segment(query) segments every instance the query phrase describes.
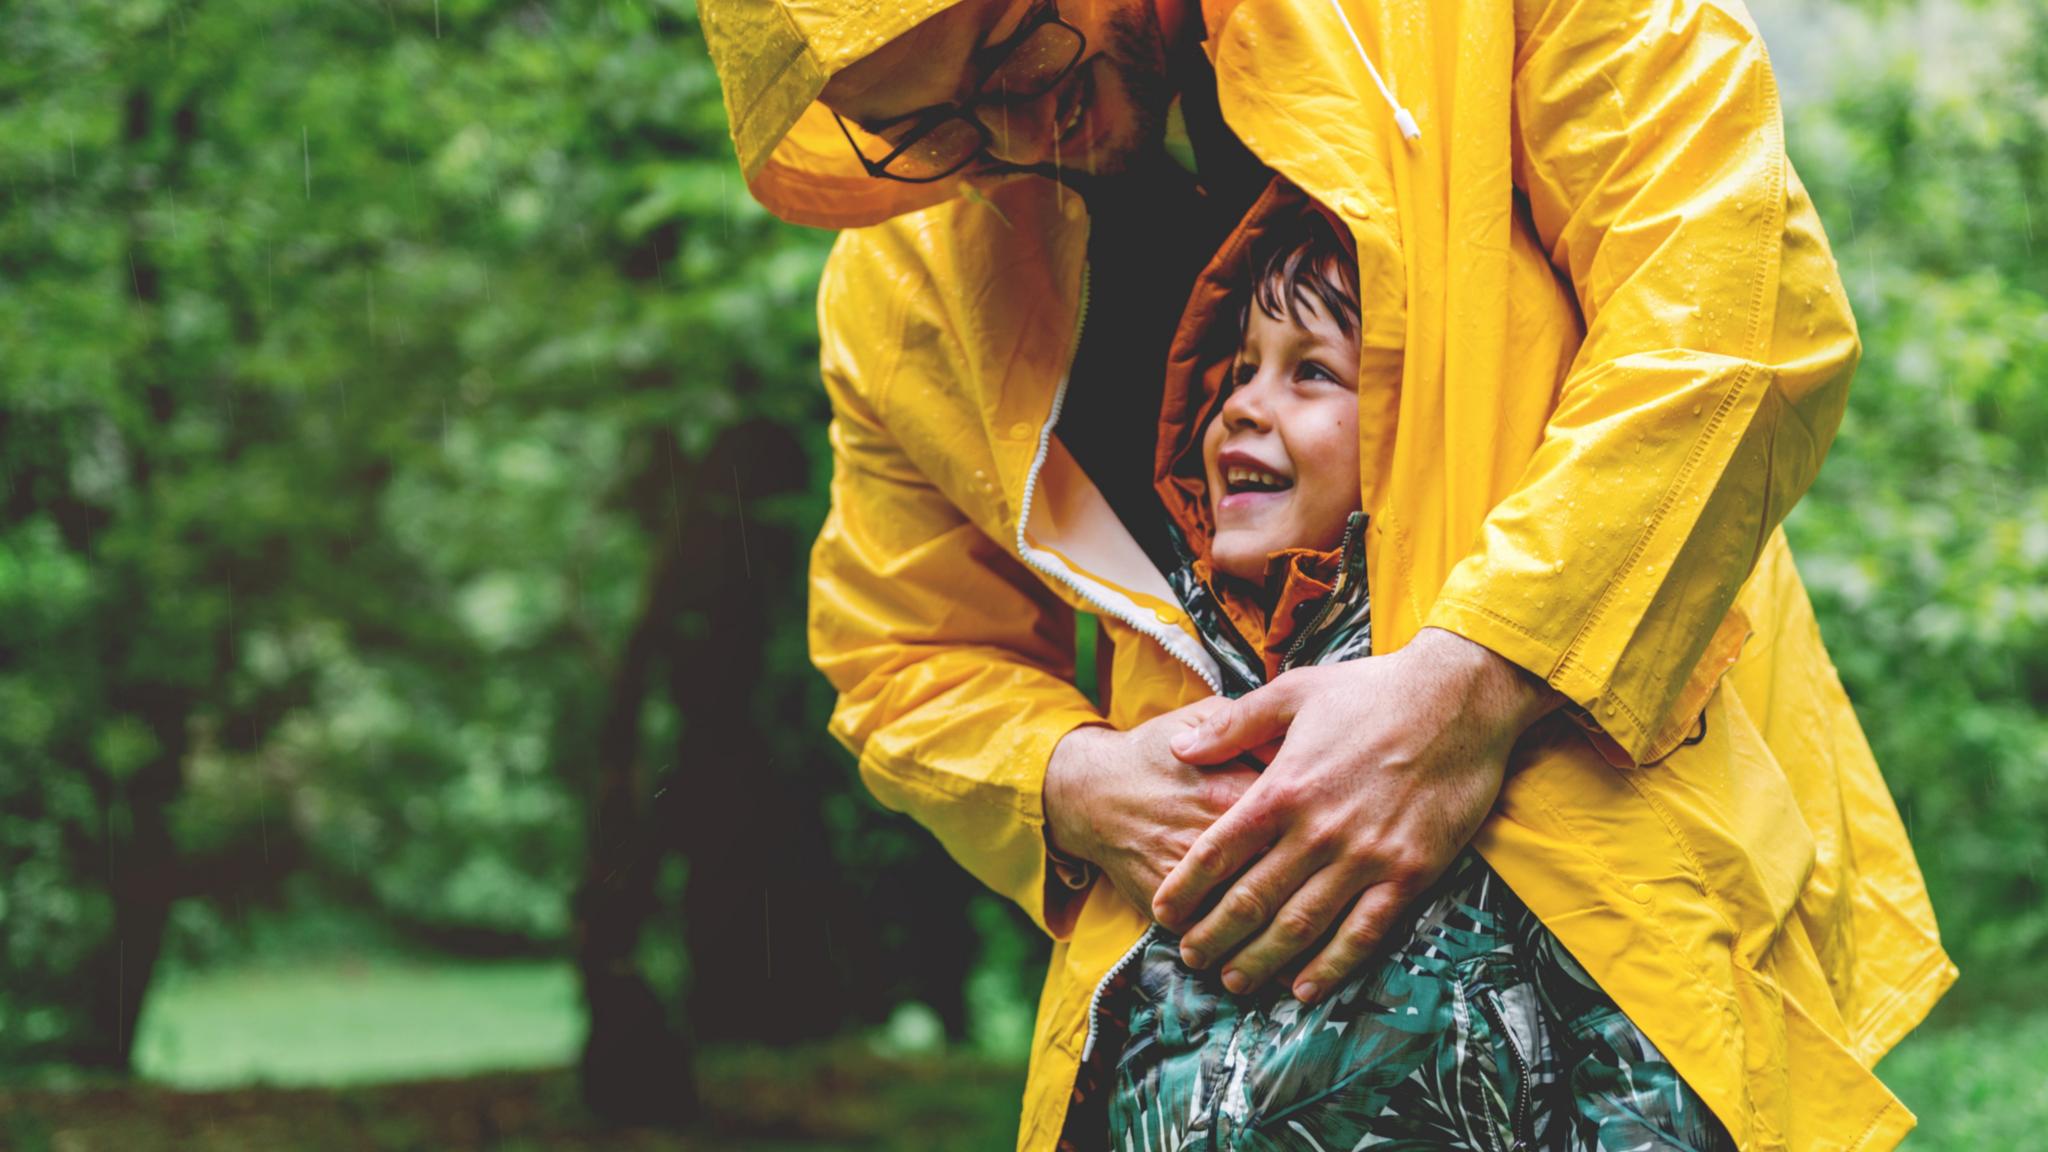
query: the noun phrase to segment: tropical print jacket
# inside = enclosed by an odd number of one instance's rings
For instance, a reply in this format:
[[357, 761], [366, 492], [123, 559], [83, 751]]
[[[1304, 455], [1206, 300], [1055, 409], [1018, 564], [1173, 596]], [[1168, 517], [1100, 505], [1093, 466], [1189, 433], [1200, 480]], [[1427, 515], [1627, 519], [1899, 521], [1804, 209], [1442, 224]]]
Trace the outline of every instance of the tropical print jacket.
[[[1217, 972], [1192, 970], [1180, 961], [1178, 938], [1155, 925], [1106, 987], [1095, 1062], [1081, 1070], [1061, 1147], [1078, 1151], [1106, 1146], [1124, 1152], [1314, 1152], [1388, 1145], [1485, 1152], [1531, 1149], [1607, 1152], [1642, 1149], [1730, 1150], [1735, 1146], [1723, 1126], [1674, 1068], [1476, 852], [1467, 849], [1416, 907], [1410, 930], [1326, 999], [1304, 1006], [1278, 983], [1240, 997], [1222, 987]], [[1235, 628], [1181, 532], [1173, 533], [1182, 564], [1168, 576], [1223, 671], [1227, 694], [1239, 696], [1289, 668], [1369, 656], [1372, 614], [1363, 558], [1364, 514], [1354, 512], [1335, 553], [1304, 552], [1279, 558], [1290, 584], [1312, 579], [1321, 592], [1280, 602], [1296, 619], [1278, 622], [1262, 638], [1277, 664]]]

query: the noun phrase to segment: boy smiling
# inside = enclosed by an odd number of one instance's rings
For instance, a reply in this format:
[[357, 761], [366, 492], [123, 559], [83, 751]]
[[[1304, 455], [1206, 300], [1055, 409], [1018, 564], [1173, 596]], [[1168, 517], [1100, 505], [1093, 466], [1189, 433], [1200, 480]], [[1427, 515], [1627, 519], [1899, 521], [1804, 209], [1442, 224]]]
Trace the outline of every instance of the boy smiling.
[[[1283, 983], [1253, 990], [1238, 972], [1218, 972], [1165, 928], [1152, 927], [1101, 1000], [1101, 1042], [1084, 1065], [1067, 1131], [1071, 1147], [1096, 1147], [1085, 1127], [1107, 1122], [1110, 1148], [1234, 1151], [1274, 1148], [1354, 1148], [1380, 1143], [1453, 1149], [1733, 1149], [1727, 1131], [1674, 1068], [1474, 850], [1465, 850], [1358, 974], [1303, 997]], [[1208, 327], [1240, 334], [1228, 356], [1178, 358], [1167, 382], [1158, 481], [1183, 563], [1174, 583], [1237, 695], [1294, 667], [1365, 657], [1371, 650], [1371, 600], [1364, 572], [1359, 470], [1360, 387], [1385, 388], [1385, 379], [1361, 379], [1359, 275], [1341, 232], [1314, 202], [1276, 181], [1208, 274], [1237, 286], [1228, 295], [1197, 295], [1182, 323], [1183, 335]]]

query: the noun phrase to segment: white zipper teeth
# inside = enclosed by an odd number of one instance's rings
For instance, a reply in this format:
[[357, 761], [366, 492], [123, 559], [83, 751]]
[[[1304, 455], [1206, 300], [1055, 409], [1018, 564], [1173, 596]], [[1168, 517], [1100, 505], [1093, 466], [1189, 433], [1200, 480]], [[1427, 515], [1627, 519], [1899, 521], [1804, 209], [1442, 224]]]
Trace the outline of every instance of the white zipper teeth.
[[1040, 552], [1028, 543], [1026, 535], [1040, 473], [1049, 451], [1052, 434], [1062, 409], [1070, 378], [1063, 378], [1055, 394], [1050, 414], [1041, 429], [1037, 449], [1026, 479], [1019, 512], [1016, 543], [1020, 557], [1033, 569], [1049, 579], [1056, 580], [1099, 611], [1113, 617], [1159, 644], [1164, 651], [1194, 672], [1213, 692], [1222, 693], [1220, 677], [1176, 649], [1168, 639], [1170, 635], [1185, 635], [1154, 622], [1147, 622], [1109, 602], [1080, 580], [1059, 570], [1041, 558]]
[[[1175, 649], [1166, 639], [1167, 633], [1159, 627], [1118, 610], [1078, 580], [1059, 571], [1041, 559], [1039, 551], [1028, 544], [1026, 536], [1041, 470], [1049, 453], [1052, 435], [1057, 425], [1071, 379], [1070, 373], [1057, 386], [1049, 414], [1040, 430], [1036, 450], [1025, 481], [1019, 509], [1016, 543], [1019, 556], [1035, 571], [1068, 587], [1081, 599], [1158, 643], [1163, 650], [1191, 670], [1218, 695], [1223, 691], [1219, 676]], [[1089, 1000], [1087, 1030], [1079, 1060], [1086, 1064], [1097, 1038], [1101, 999], [1110, 981], [1139, 954], [1158, 928], [1149, 922], [1145, 931], [1099, 981]], [[1085, 325], [1091, 284], [1084, 264], [1079, 314], [1074, 341], [1076, 352]]]
[[1098, 1036], [1098, 1023], [1101, 999], [1108, 985], [1143, 949], [1152, 939], [1159, 927], [1155, 924], [1148, 924], [1146, 929], [1126, 953], [1111, 967], [1098, 984], [1091, 996], [1088, 1009], [1088, 1026], [1086, 1036], [1078, 1061], [1085, 1066]]
[[[1027, 565], [1048, 579], [1056, 580], [1101, 612], [1115, 618], [1159, 644], [1164, 651], [1194, 672], [1215, 693], [1222, 693], [1221, 677], [1178, 650], [1166, 639], [1171, 634], [1161, 626], [1121, 611], [1074, 577], [1058, 570], [1041, 559], [1039, 551], [1027, 544], [1026, 533], [1041, 471], [1048, 455], [1052, 436], [1060, 417], [1071, 378], [1070, 374], [1063, 377], [1056, 389], [1050, 412], [1040, 430], [1036, 450], [1026, 478], [1018, 518], [1016, 544], [1019, 555]], [[1087, 317], [1092, 285], [1088, 267], [1084, 262], [1073, 352], [1077, 353]]]

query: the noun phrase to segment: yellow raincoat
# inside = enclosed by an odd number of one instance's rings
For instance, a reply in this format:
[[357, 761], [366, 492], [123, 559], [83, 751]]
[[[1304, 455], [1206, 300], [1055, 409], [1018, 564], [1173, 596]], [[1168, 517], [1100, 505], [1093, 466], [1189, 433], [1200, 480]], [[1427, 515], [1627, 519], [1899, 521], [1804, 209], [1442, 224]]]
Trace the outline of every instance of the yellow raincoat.
[[[1743, 1149], [1889, 1148], [1913, 1120], [1869, 1070], [1953, 980], [1910, 846], [1831, 664], [1777, 525], [1813, 477], [1838, 421], [1859, 344], [1818, 219], [1785, 158], [1775, 86], [1756, 30], [1737, 0], [1345, 2], [1355, 47], [1328, 0], [1209, 0], [1201, 12], [1225, 121], [1261, 160], [1341, 215], [1357, 243], [1365, 308], [1361, 483], [1378, 651], [1395, 650], [1427, 624], [1458, 631], [1537, 673], [1588, 711], [1603, 735], [1527, 740], [1478, 848], [1727, 1123]], [[833, 407], [833, 510], [811, 556], [813, 658], [842, 693], [832, 723], [879, 801], [916, 817], [976, 877], [1019, 903], [1058, 940], [1039, 1007], [1018, 1147], [1051, 1149], [1090, 1040], [1091, 997], [1146, 923], [1104, 883], [1072, 898], [1050, 876], [1042, 836], [1043, 767], [1058, 740], [1083, 723], [1130, 726], [1209, 693], [1214, 671], [1162, 578], [1052, 434], [1085, 309], [1087, 213], [1077, 196], [1037, 177], [983, 185], [979, 196], [867, 178], [816, 97], [827, 79], [952, 1], [701, 0], [740, 160], [755, 196], [787, 220], [843, 228], [820, 290], [823, 374]], [[1072, 684], [1074, 611], [1098, 614], [1110, 643], [1104, 716]], [[1368, 56], [1421, 127], [1405, 140], [1367, 71]]]

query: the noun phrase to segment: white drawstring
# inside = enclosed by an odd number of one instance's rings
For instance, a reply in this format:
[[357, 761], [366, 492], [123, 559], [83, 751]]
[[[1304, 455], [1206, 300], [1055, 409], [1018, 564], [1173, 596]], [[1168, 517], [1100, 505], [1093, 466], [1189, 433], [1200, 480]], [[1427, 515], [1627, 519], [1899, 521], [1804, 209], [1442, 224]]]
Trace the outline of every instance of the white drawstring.
[[1401, 105], [1382, 77], [1365, 50], [1339, 0], [1330, 0], [1331, 5], [1375, 85], [1392, 112], [1396, 123], [1403, 137], [1412, 141], [1420, 138], [1420, 129], [1411, 113]]

